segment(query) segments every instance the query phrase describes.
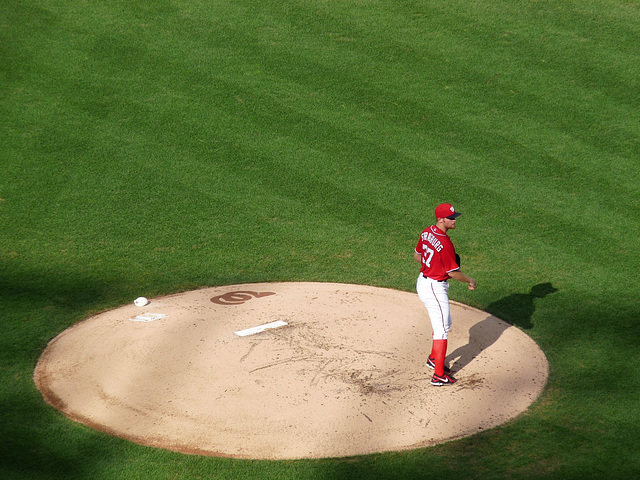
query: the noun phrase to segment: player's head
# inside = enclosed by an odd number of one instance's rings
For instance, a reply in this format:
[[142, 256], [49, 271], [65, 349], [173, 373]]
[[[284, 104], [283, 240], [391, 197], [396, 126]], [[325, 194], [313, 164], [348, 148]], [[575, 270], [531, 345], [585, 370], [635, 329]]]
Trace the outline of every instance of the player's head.
[[436, 219], [446, 218], [451, 220], [455, 219], [462, 214], [455, 211], [454, 207], [448, 203], [444, 203], [437, 206], [435, 210], [435, 215]]

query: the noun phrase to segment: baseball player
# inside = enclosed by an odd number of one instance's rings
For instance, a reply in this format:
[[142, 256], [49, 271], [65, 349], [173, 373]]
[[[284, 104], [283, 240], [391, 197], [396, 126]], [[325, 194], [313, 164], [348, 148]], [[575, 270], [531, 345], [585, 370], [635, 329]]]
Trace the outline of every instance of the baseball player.
[[455, 211], [454, 207], [446, 202], [437, 206], [435, 210], [436, 224], [425, 229], [422, 233], [415, 250], [414, 258], [421, 263], [420, 273], [418, 277], [416, 289], [420, 299], [425, 305], [428, 311], [433, 330], [433, 344], [431, 353], [427, 360], [426, 365], [435, 371], [430, 382], [435, 386], [451, 385], [456, 381], [451, 375], [450, 369], [445, 366], [445, 361], [449, 331], [452, 323], [448, 294], [449, 286], [448, 282], [449, 278], [468, 283], [471, 290], [476, 289], [476, 280], [460, 271], [459, 259], [447, 232], [456, 228], [456, 218], [462, 214]]

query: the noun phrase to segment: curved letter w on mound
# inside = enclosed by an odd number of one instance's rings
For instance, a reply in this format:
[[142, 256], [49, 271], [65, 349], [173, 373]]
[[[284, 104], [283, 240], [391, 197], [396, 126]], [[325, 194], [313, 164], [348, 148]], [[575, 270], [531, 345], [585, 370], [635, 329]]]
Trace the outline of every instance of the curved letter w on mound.
[[235, 292], [231, 292], [211, 298], [211, 302], [221, 305], [237, 305], [242, 304], [249, 300], [253, 298], [259, 298], [267, 296], [274, 295], [276, 292], [264, 292], [242, 291], [237, 291]]

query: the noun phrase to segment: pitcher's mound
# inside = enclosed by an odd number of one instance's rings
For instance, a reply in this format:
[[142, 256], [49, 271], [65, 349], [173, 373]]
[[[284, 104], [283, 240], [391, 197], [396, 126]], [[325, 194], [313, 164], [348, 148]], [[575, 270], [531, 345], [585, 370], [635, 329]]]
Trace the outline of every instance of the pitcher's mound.
[[427, 311], [415, 293], [358, 285], [318, 283], [265, 283], [216, 287], [153, 299], [145, 308], [129, 305], [91, 317], [67, 330], [50, 342], [38, 363], [33, 377], [45, 400], [71, 418], [102, 431], [146, 445], [188, 453], [262, 459], [285, 459], [348, 456], [421, 447], [472, 434], [501, 424], [523, 412], [539, 396], [547, 380], [548, 366], [544, 355], [532, 339], [518, 329], [482, 311], [452, 302], [453, 329], [449, 337], [448, 361], [458, 381], [454, 386], [430, 386], [432, 371], [424, 365], [431, 347], [431, 330]]

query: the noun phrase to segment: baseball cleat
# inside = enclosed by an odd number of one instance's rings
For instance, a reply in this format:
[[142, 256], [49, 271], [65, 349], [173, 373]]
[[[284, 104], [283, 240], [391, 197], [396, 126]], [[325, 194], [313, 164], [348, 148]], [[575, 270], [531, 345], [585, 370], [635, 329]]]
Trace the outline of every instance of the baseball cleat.
[[[429, 358], [428, 358], [426, 362], [426, 366], [433, 370], [435, 370], [435, 362], [433, 359]], [[450, 368], [449, 368], [446, 366], [444, 366], [444, 370], [445, 374], [450, 374], [451, 372]]]
[[450, 385], [455, 383], [457, 381], [446, 373], [442, 376], [438, 376], [434, 374], [432, 377], [431, 382], [432, 385], [437, 386]]

